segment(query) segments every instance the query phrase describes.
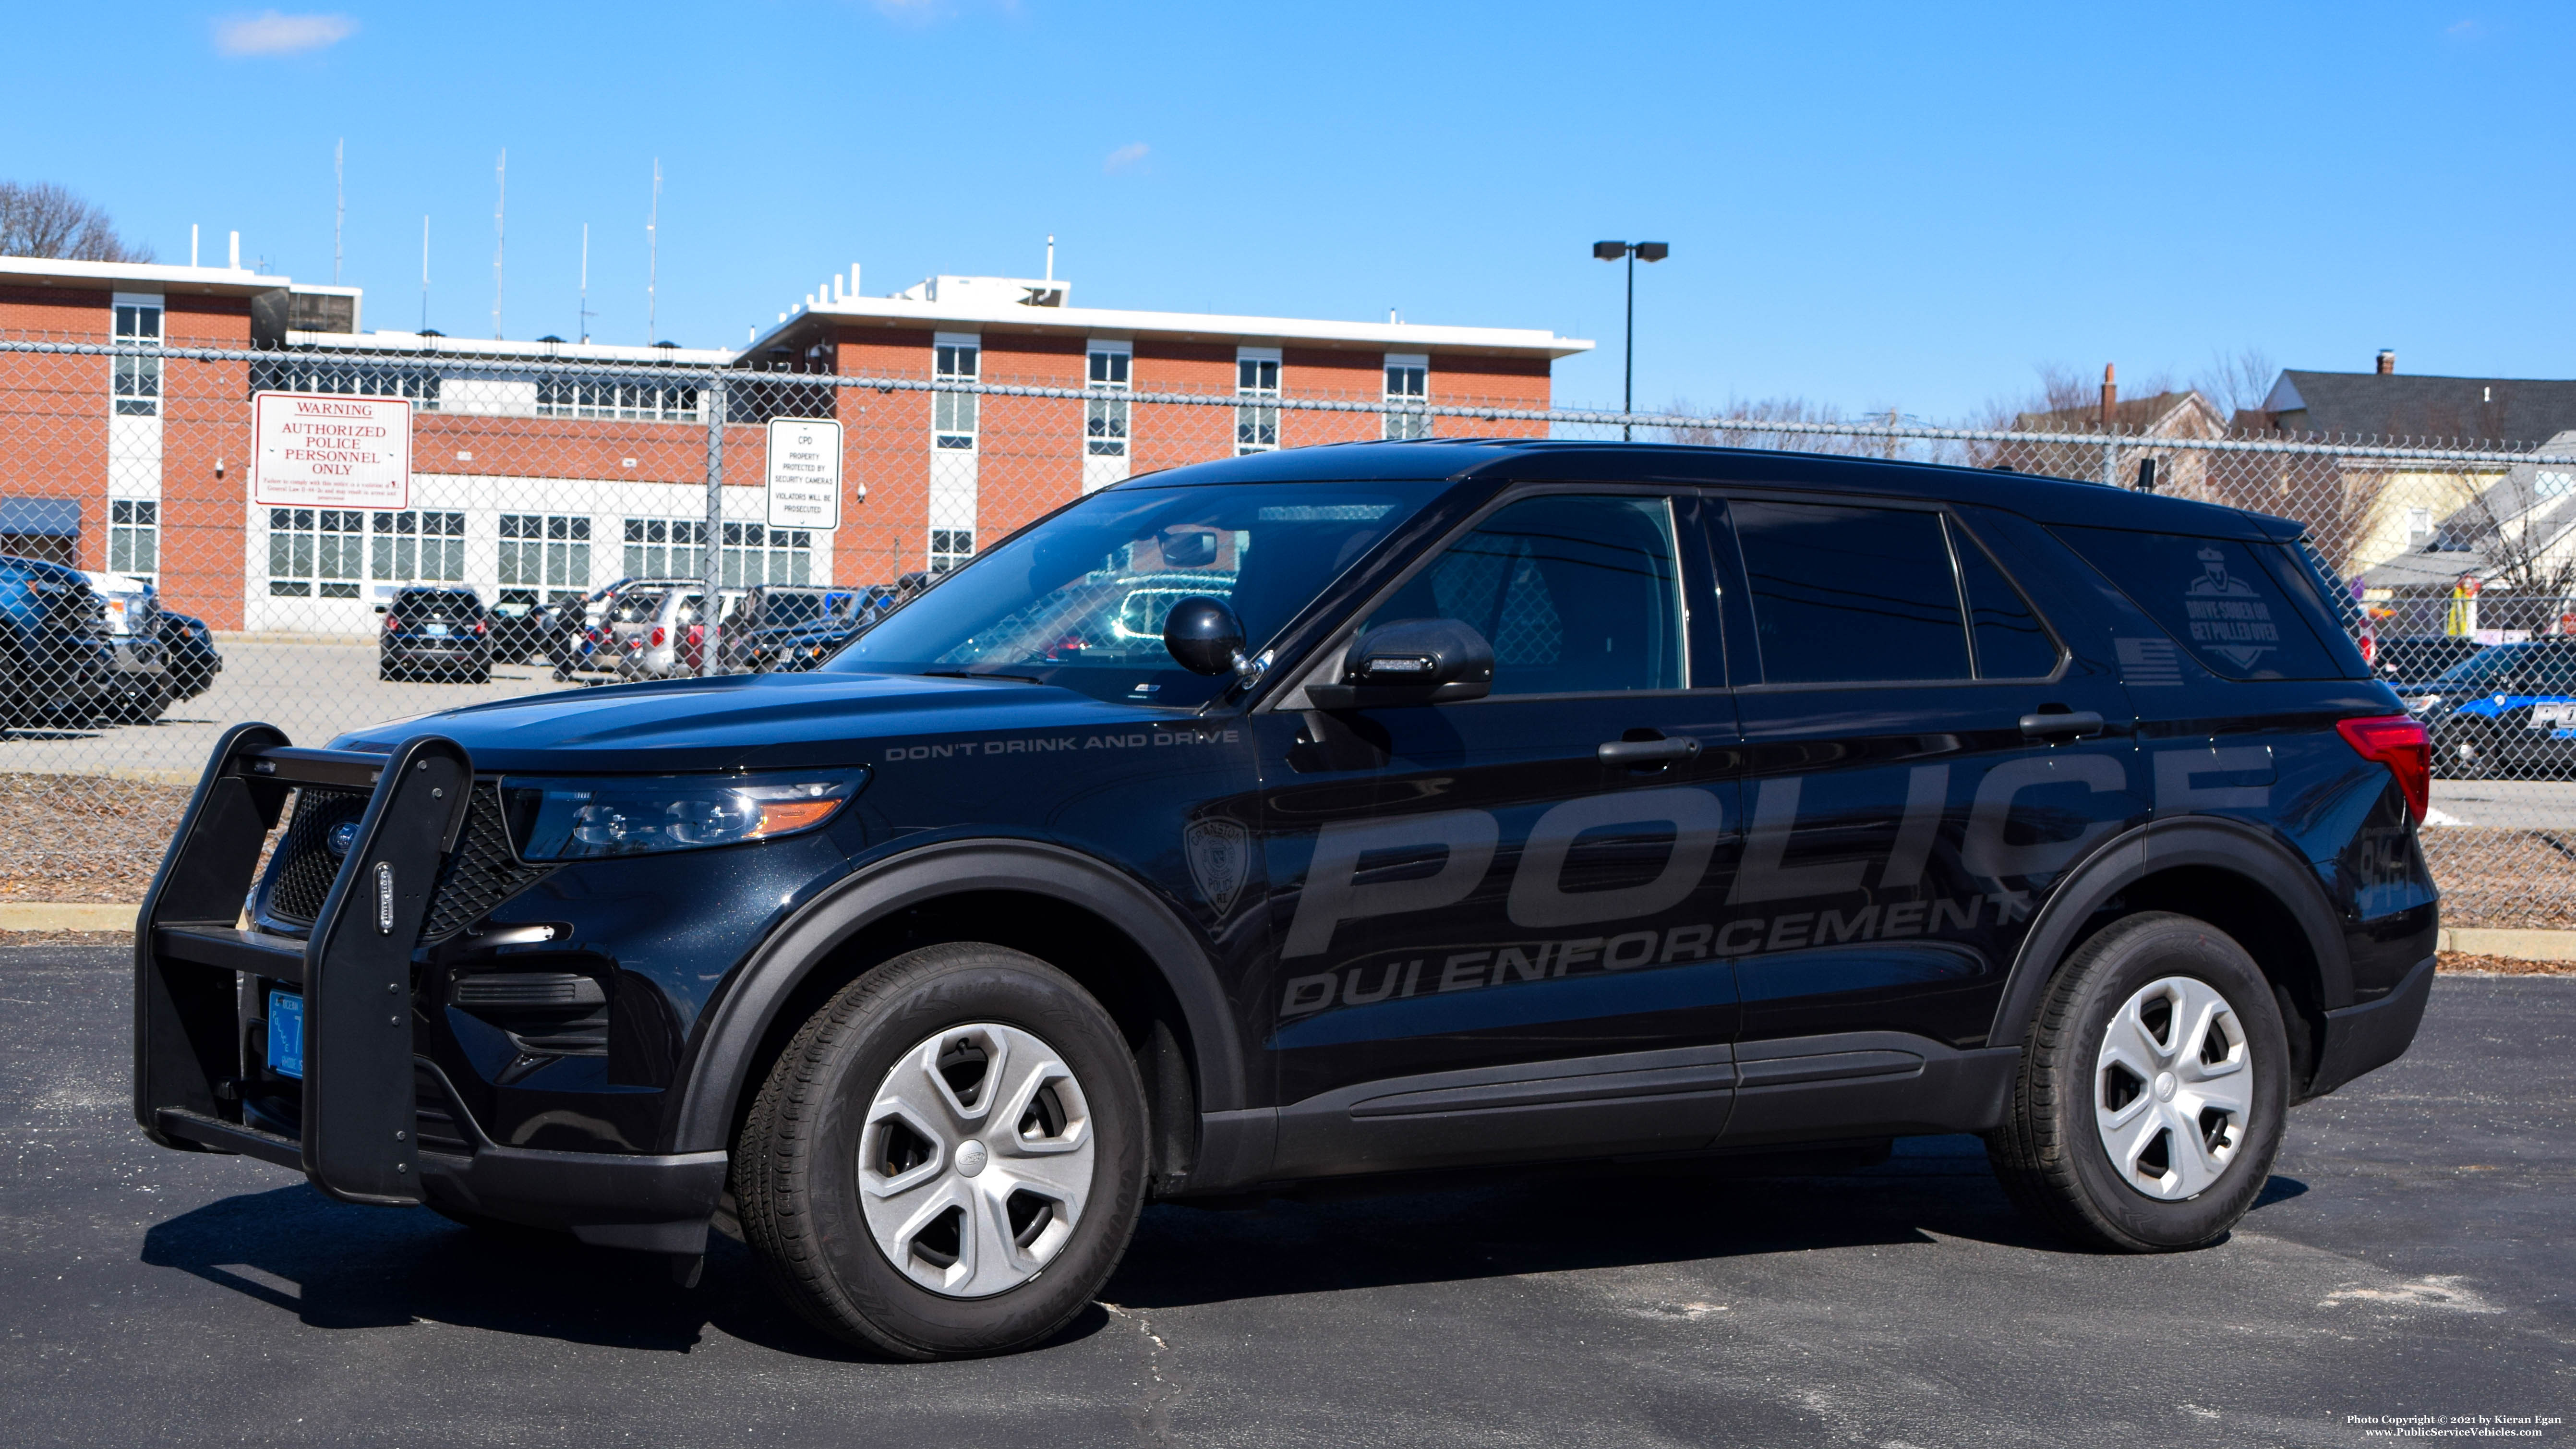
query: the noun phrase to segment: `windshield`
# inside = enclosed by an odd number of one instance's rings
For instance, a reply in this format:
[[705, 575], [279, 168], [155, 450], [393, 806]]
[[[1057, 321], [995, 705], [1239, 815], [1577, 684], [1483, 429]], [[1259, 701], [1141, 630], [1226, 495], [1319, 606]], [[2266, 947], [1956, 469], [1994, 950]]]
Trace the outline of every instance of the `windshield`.
[[2479, 690], [2506, 679], [2522, 664], [2529, 662], [2529, 646], [2506, 645], [2487, 649], [2454, 665], [2436, 678], [2433, 683], [2457, 690]]
[[757, 616], [760, 626], [773, 627], [810, 622], [822, 616], [822, 597], [808, 592], [767, 595], [758, 607]]
[[1103, 699], [1194, 709], [1215, 696], [1227, 680], [1190, 674], [1173, 661], [1160, 638], [1166, 614], [1181, 599], [1200, 594], [1230, 603], [1254, 654], [1337, 577], [1447, 486], [1436, 481], [1113, 489], [1085, 500], [978, 558], [863, 634], [825, 667], [831, 671], [1000, 675], [1055, 684]]

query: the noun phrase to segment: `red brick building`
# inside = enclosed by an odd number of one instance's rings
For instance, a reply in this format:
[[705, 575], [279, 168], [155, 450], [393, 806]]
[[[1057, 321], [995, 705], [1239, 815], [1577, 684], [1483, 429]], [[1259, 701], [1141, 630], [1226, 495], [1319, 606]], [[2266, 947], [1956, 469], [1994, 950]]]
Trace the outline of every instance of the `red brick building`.
[[[154, 578], [172, 604], [223, 628], [347, 634], [372, 628], [372, 604], [405, 582], [464, 582], [497, 603], [577, 593], [631, 573], [700, 574], [713, 543], [730, 580], [865, 583], [948, 566], [1080, 493], [1143, 472], [1259, 449], [1434, 432], [1537, 433], [1543, 424], [1435, 419], [1429, 405], [1546, 408], [1553, 360], [1592, 345], [1538, 331], [1074, 308], [1064, 281], [941, 276], [889, 297], [863, 297], [838, 278], [739, 350], [474, 340], [360, 329], [362, 295], [239, 270], [0, 258], [0, 339], [273, 350], [261, 362], [0, 353], [0, 550]], [[249, 498], [250, 396], [262, 388], [408, 397], [415, 403], [411, 506], [401, 511], [260, 508]], [[835, 416], [844, 427], [842, 526], [829, 533], [764, 528], [765, 422], [769, 416]], [[707, 525], [707, 381], [726, 380], [721, 537]], [[815, 373], [925, 383], [929, 388], [813, 387]], [[971, 384], [1094, 390], [1078, 399], [973, 392]], [[1295, 399], [1348, 403], [1350, 411], [1282, 407]]]

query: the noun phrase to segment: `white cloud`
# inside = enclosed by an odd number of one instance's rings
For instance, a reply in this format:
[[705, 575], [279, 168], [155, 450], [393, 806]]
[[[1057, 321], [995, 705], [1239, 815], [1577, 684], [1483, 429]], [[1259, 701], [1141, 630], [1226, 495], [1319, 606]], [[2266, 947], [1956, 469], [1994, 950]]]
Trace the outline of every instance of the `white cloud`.
[[1140, 141], [1121, 146], [1108, 154], [1103, 163], [1103, 171], [1110, 173], [1117, 173], [1133, 168], [1149, 154], [1150, 146]]
[[348, 16], [331, 14], [286, 15], [271, 9], [254, 16], [229, 18], [216, 23], [215, 42], [220, 53], [231, 56], [282, 55], [326, 48], [347, 38], [359, 28], [356, 21]]

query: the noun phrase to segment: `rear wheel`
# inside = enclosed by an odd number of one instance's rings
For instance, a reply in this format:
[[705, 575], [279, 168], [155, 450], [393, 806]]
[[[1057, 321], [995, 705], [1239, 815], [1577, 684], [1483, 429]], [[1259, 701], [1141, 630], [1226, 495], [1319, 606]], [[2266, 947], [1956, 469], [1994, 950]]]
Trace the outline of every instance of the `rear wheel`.
[[1083, 1310], [1119, 1263], [1142, 1207], [1147, 1117], [1135, 1067], [1114, 1021], [1081, 986], [1037, 958], [985, 943], [930, 946], [895, 959], [842, 990], [796, 1034], [756, 1099], [735, 1152], [734, 1185], [744, 1237], [774, 1289], [816, 1326], [846, 1341], [917, 1359], [1008, 1351], [1045, 1340]]
[[2271, 986], [2239, 944], [2204, 921], [2151, 911], [2117, 921], [2086, 942], [2060, 970], [2032, 1026], [2006, 1125], [1987, 1139], [1990, 1159], [2009, 1196], [2024, 1210], [2077, 1243], [2119, 1251], [2165, 1251], [2206, 1245], [2225, 1235], [2254, 1203], [2279, 1148], [2288, 1096], [2289, 1052]]

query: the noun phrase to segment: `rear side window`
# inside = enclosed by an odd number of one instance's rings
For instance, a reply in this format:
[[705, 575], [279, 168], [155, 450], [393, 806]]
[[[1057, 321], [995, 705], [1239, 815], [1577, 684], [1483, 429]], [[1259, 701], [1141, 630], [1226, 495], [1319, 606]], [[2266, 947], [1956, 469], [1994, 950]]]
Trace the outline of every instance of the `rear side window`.
[[1739, 500], [1729, 504], [1746, 573], [1765, 683], [1836, 683], [1965, 680], [1973, 675], [1957, 582], [1940, 515], [1926, 511]]
[[2026, 599], [1972, 537], [1952, 519], [1951, 536], [1960, 571], [1961, 587], [1968, 604], [1978, 676], [1987, 679], [2037, 679], [2052, 675], [2060, 663], [2058, 646]]
[[2233, 540], [2116, 529], [2061, 527], [2055, 532], [2112, 581], [2212, 673], [2234, 680], [2330, 679], [2352, 676], [2325, 646], [2306, 615], [2321, 611], [2313, 590], [2286, 588], [2281, 571], [2289, 567], [2275, 546]]

